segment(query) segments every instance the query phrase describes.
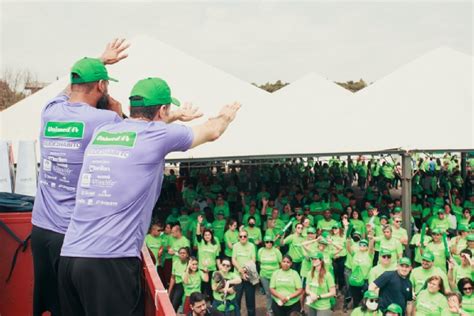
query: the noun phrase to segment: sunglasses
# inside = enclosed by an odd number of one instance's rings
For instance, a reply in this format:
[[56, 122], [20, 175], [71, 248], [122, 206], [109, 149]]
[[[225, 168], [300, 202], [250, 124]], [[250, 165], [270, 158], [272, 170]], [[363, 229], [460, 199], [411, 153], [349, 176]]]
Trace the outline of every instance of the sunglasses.
[[221, 264], [221, 266], [226, 267], [230, 267], [230, 264], [223, 264], [225, 263]]
[[265, 241], [265, 243], [269, 243], [273, 244], [273, 241]]
[[472, 291], [473, 289], [473, 287], [464, 287], [463, 290], [466, 291]]
[[387, 259], [388, 257], [389, 259], [393, 256], [389, 255], [384, 255], [380, 257]]
[[369, 299], [368, 301], [372, 303], [374, 303], [375, 301], [375, 303], [379, 301], [378, 299]]
[[240, 235], [239, 238], [244, 239], [248, 237], [245, 235]]
[[395, 223], [402, 223], [402, 221], [395, 221]]

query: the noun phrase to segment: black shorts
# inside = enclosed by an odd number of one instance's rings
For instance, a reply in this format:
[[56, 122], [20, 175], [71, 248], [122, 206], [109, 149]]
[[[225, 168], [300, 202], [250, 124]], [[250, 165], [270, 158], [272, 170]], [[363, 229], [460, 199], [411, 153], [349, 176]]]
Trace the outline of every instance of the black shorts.
[[105, 316], [112, 315], [116, 316], [121, 315], [144, 315], [144, 306], [142, 285], [141, 264], [140, 259], [135, 257], [121, 258], [93, 258], [61, 257], [59, 272], [59, 285], [61, 308], [63, 315], [73, 316], [76, 315], [84, 315]]
[[58, 292], [58, 270], [60, 257], [60, 253], [64, 238], [63, 234], [58, 233], [35, 226], [33, 226], [31, 236], [31, 242], [34, 270], [33, 310], [33, 315], [41, 315], [45, 311], [50, 311], [53, 316], [60, 315], [59, 299]]

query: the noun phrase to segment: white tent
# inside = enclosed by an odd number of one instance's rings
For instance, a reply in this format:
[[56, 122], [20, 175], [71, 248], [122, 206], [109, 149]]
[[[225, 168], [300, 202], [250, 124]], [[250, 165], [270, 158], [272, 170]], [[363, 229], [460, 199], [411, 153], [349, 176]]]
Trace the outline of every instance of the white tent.
[[[121, 81], [109, 85], [111, 95], [122, 102], [127, 113], [127, 98], [132, 86], [137, 80], [151, 76], [158, 76], [167, 80], [171, 87], [173, 95], [182, 101], [190, 101], [201, 108], [206, 117], [190, 124], [197, 124], [216, 114], [222, 105], [236, 100], [244, 104], [236, 120], [219, 141], [196, 148], [185, 153], [172, 153], [168, 159], [185, 159], [227, 157], [249, 157], [294, 154], [329, 153], [380, 151], [392, 148], [423, 149], [464, 149], [473, 148], [472, 81], [472, 57], [444, 48], [427, 54], [403, 67], [369, 87], [355, 94], [315, 74], [310, 74], [275, 93], [271, 94], [149, 37], [142, 36], [133, 40], [128, 59], [109, 68], [109, 74]], [[36, 139], [39, 132], [39, 119], [41, 110], [48, 99], [58, 94], [66, 85], [69, 80], [65, 77], [4, 111], [0, 127], [0, 138], [14, 141]]]

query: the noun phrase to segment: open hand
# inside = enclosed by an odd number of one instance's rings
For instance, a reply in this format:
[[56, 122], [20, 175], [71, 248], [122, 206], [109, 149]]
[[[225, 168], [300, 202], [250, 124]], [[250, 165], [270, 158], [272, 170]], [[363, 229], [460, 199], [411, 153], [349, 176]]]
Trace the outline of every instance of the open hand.
[[100, 58], [102, 62], [106, 65], [114, 64], [127, 57], [128, 57], [128, 54], [123, 54], [122, 52], [127, 49], [130, 45], [131, 44], [125, 43], [125, 39], [117, 39], [117, 38], [107, 44], [105, 51], [102, 54]]
[[203, 114], [204, 113], [200, 112], [198, 107], [194, 107], [191, 103], [184, 103], [178, 110], [174, 111], [177, 118], [179, 120], [183, 122], [187, 122], [193, 120], [202, 116]]

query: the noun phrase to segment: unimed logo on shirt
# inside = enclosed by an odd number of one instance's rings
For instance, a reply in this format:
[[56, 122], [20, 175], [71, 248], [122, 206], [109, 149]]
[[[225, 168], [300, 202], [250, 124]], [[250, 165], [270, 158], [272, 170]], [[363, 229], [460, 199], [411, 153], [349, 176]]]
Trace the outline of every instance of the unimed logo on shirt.
[[82, 139], [84, 132], [84, 122], [56, 122], [50, 121], [46, 123], [44, 132], [44, 136], [48, 138], [71, 138]]
[[134, 147], [136, 139], [136, 132], [116, 132], [116, 133], [101, 131], [96, 136], [93, 142], [93, 145], [110, 145], [117, 146]]

